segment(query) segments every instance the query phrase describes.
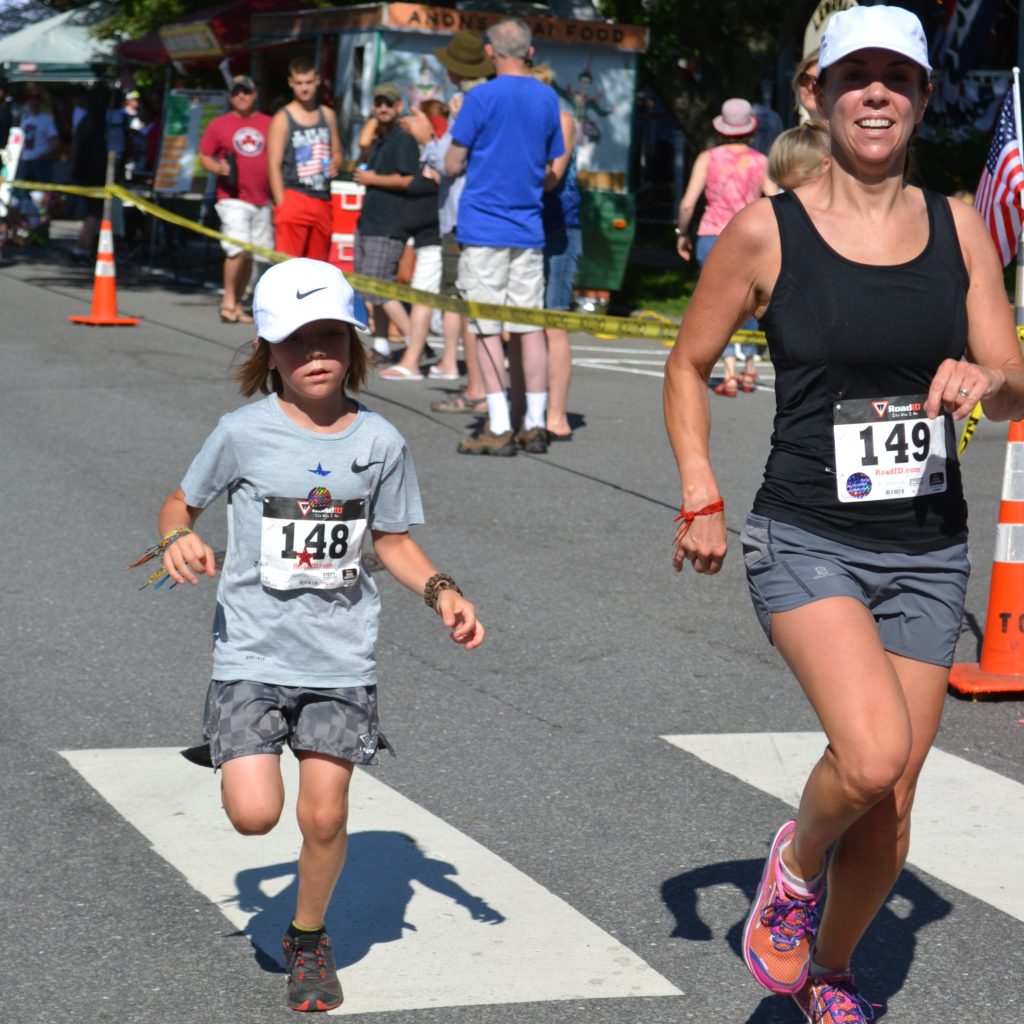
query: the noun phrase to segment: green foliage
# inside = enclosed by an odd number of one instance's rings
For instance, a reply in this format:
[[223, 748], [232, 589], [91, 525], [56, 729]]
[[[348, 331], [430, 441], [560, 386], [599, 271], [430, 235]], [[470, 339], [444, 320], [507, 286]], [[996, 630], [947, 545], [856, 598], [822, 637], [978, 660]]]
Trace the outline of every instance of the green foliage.
[[614, 313], [626, 315], [635, 311], [648, 310], [677, 319], [681, 318], [695, 287], [697, 276], [679, 259], [678, 266], [653, 266], [633, 261], [627, 267], [621, 289], [614, 294]]
[[[217, 6], [216, 0], [117, 0], [112, 16], [97, 27], [96, 34], [99, 38], [116, 40], [137, 39], [179, 20], [184, 16]], [[48, 5], [59, 11], [69, 10], [86, 6], [94, 0], [48, 0]], [[359, 0], [307, 0], [306, 7], [341, 7], [354, 5]]]
[[946, 133], [936, 132], [930, 139], [916, 139], [913, 144], [914, 183], [947, 195], [952, 195], [959, 191], [974, 193], [991, 141], [990, 133], [975, 132], [964, 139], [957, 139]]
[[725, 99], [738, 95], [754, 101], [760, 98], [760, 81], [771, 76], [778, 57], [798, 59], [806, 24], [818, 0], [629, 0], [600, 0], [601, 12], [619, 22], [646, 25], [650, 31], [650, 47], [640, 61], [644, 80], [674, 114], [694, 147], [701, 147], [710, 133], [710, 120]]

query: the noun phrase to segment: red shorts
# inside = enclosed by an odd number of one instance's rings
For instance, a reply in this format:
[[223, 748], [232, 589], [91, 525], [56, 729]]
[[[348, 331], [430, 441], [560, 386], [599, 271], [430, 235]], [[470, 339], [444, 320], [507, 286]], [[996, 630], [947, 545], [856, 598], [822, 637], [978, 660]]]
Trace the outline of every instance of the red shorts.
[[307, 257], [327, 262], [329, 256], [332, 227], [332, 214], [330, 201], [314, 198], [302, 192], [290, 189], [285, 189], [283, 202], [273, 210], [275, 237], [275, 249], [296, 257]]

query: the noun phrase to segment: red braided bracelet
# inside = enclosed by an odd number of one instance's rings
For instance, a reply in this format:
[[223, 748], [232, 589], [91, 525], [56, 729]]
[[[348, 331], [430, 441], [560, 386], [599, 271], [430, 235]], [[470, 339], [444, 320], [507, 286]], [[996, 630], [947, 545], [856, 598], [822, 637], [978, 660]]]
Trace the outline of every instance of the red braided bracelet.
[[710, 515], [724, 511], [724, 499], [720, 498], [696, 511], [688, 512], [681, 506], [679, 514], [674, 521], [678, 522], [682, 521], [690, 525], [694, 519], [700, 516]]

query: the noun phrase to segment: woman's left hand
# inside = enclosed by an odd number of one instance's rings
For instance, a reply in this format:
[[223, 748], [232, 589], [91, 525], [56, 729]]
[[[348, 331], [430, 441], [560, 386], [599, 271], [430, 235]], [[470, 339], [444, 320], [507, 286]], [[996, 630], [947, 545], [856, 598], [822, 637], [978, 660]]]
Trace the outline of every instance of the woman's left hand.
[[1001, 370], [982, 366], [962, 360], [956, 360], [949, 358], [941, 363], [931, 383], [925, 407], [925, 415], [935, 418], [941, 410], [950, 413], [954, 421], [966, 419], [976, 403], [995, 396], [1006, 382], [1006, 374]]

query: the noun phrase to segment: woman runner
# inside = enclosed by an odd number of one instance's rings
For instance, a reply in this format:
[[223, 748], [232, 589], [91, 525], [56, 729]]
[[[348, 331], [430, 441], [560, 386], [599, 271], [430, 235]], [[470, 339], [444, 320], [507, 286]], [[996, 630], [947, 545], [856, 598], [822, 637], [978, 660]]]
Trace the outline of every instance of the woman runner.
[[682, 483], [683, 510], [674, 548], [674, 567], [717, 574], [727, 550], [724, 508], [708, 455], [708, 376], [737, 323], [754, 314], [764, 327], [776, 375], [777, 412], [766, 474], [741, 540], [752, 600], [763, 627], [792, 670], [821, 722], [829, 744], [807, 780], [795, 820], [784, 824], [774, 839], [744, 932], [744, 959], [757, 980], [772, 992], [790, 994], [812, 1024], [858, 1024], [873, 1017], [871, 1005], [857, 992], [850, 969], [852, 953], [892, 888], [907, 856], [915, 785], [939, 724], [968, 581], [966, 518], [953, 427], [980, 400], [989, 419], [1024, 418], [1024, 368], [995, 248], [979, 215], [963, 203], [904, 184], [908, 146], [931, 93], [927, 44], [919, 20], [903, 8], [872, 6], [840, 11], [830, 20], [822, 42], [816, 99], [830, 126], [832, 159], [827, 172], [790, 192], [754, 202], [725, 228], [708, 259], [666, 369], [665, 416]]

